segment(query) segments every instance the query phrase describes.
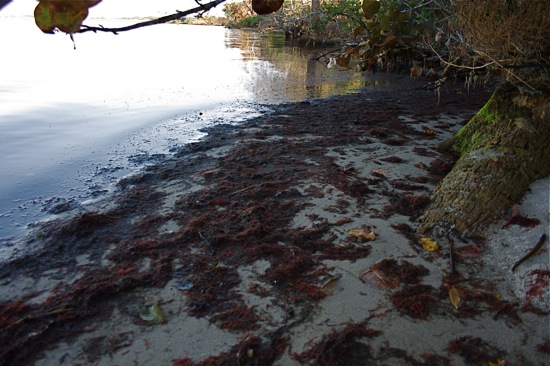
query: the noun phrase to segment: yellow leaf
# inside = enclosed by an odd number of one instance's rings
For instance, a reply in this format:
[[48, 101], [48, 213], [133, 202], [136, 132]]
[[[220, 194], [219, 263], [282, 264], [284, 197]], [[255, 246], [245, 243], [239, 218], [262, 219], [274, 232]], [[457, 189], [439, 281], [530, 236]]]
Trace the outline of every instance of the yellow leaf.
[[497, 360], [491, 361], [488, 362], [488, 366], [505, 366], [507, 364], [505, 359], [497, 359]]
[[451, 302], [456, 309], [458, 309], [460, 302], [461, 304], [461, 299], [458, 291], [453, 285], [449, 291], [449, 297], [451, 301]]
[[430, 252], [435, 251], [437, 251], [439, 248], [439, 244], [434, 240], [430, 238], [426, 237], [422, 237], [420, 240], [420, 243], [425, 250]]
[[160, 307], [156, 303], [151, 306], [152, 307], [141, 309], [139, 314], [142, 319], [146, 321], [150, 324], [160, 324], [164, 322], [165, 321], [165, 317], [164, 313]]

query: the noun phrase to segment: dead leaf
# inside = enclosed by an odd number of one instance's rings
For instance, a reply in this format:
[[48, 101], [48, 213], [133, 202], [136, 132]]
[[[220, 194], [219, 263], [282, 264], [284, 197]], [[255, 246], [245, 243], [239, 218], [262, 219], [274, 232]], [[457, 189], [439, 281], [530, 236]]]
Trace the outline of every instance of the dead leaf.
[[451, 302], [457, 310], [461, 302], [461, 298], [457, 289], [453, 285], [449, 291], [449, 297], [451, 301]]
[[360, 279], [363, 283], [372, 285], [379, 288], [387, 288], [392, 289], [396, 288], [399, 284], [400, 280], [398, 276], [394, 274], [389, 274], [378, 268], [372, 268], [372, 269], [364, 273], [360, 276]]
[[410, 75], [412, 78], [416, 78], [422, 75], [423, 69], [420, 65], [416, 64], [414, 64], [410, 69]]
[[336, 274], [327, 276], [324, 280], [321, 286], [321, 289], [326, 289], [330, 287], [336, 283], [342, 276], [342, 275], [338, 273]]
[[423, 132], [427, 135], [431, 135], [430, 136], [435, 134], [435, 131], [432, 129], [427, 129]]
[[352, 219], [348, 217], [344, 217], [344, 218], [338, 220], [333, 223], [332, 224], [332, 225], [339, 226], [349, 223], [353, 221]]
[[350, 59], [350, 55], [346, 54], [343, 54], [339, 56], [336, 62], [337, 62], [337, 65], [341, 67], [346, 68], [349, 66]]
[[369, 229], [362, 228], [358, 228], [356, 229], [351, 229], [347, 234], [349, 238], [352, 238], [360, 241], [361, 242], [372, 241], [376, 239], [376, 234], [372, 231]]
[[387, 170], [379, 169], [372, 169], [371, 172], [372, 175], [377, 176], [384, 176], [387, 172]]

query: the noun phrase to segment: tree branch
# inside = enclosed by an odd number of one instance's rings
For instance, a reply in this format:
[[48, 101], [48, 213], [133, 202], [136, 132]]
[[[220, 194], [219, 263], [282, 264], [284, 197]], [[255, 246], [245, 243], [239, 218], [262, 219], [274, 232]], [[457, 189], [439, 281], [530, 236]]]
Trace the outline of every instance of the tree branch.
[[90, 31], [97, 32], [109, 32], [115, 34], [122, 32], [144, 27], [159, 24], [167, 23], [167, 22], [180, 19], [188, 15], [196, 13], [205, 12], [209, 10], [226, 1], [227, 0], [215, 0], [205, 4], [199, 4], [199, 6], [185, 11], [177, 11], [176, 13], [165, 16], [155, 19], [143, 22], [133, 24], [128, 26], [116, 28], [95, 27], [83, 25], [81, 27], [76, 33], [82, 33]]
[[484, 69], [491, 65], [496, 63], [498, 64], [495, 60], [491, 61], [479, 66], [473, 66], [461, 65], [457, 64], [444, 60], [442, 55], [439, 54], [427, 40], [425, 40], [425, 44], [427, 44], [439, 60], [444, 64], [448, 66], [460, 69], [465, 69], [472, 70], [472, 71], [480, 69]]
[[11, 2], [13, 0], [0, 0], [0, 10], [5, 6]]

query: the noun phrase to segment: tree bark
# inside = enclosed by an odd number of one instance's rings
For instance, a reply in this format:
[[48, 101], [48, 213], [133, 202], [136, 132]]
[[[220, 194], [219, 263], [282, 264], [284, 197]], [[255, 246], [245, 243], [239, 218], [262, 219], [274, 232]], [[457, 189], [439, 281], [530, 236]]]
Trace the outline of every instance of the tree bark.
[[547, 89], [531, 94], [524, 92], [517, 86], [506, 83], [499, 86], [485, 106], [450, 140], [442, 144], [442, 148], [458, 153], [460, 157], [453, 169], [440, 183], [434, 191], [431, 202], [420, 221], [419, 232], [424, 233], [438, 229], [448, 230], [453, 229], [462, 235], [479, 235], [485, 227], [498, 219], [525, 194], [531, 182], [550, 174], [550, 93]]

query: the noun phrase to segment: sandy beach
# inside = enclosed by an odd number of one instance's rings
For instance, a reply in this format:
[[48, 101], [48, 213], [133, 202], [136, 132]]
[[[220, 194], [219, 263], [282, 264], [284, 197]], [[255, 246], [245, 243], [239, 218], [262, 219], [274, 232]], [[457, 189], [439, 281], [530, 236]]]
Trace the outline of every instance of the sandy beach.
[[[59, 214], [58, 219], [38, 225], [13, 251], [14, 258], [0, 265], [0, 365], [490, 365], [548, 365], [550, 361], [550, 276], [548, 243], [550, 203], [550, 179], [538, 179], [515, 209], [524, 220], [509, 220], [511, 212], [502, 212], [502, 220], [487, 228], [483, 237], [466, 238], [450, 233], [435, 233], [426, 239], [416, 234], [417, 220], [430, 201], [430, 192], [452, 167], [456, 157], [440, 154], [436, 145], [452, 136], [489, 98], [490, 90], [464, 90], [461, 85], [448, 84], [439, 101], [432, 91], [421, 90], [426, 80], [409, 80], [398, 87], [386, 86], [349, 95], [278, 106], [271, 112], [238, 125], [222, 125], [208, 130], [208, 137], [183, 147], [176, 155], [120, 181], [112, 197]], [[540, 243], [529, 259], [518, 261]]]

